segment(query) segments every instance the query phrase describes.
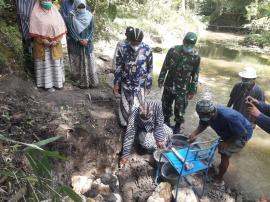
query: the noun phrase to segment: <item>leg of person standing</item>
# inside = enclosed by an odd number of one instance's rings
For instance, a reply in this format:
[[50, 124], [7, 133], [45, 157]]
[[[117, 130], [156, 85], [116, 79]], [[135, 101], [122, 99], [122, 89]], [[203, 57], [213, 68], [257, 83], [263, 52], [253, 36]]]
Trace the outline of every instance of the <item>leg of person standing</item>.
[[96, 67], [95, 60], [95, 56], [93, 52], [88, 55], [89, 67], [89, 86], [92, 87], [97, 87], [99, 85], [99, 81], [98, 79]]
[[162, 108], [164, 117], [164, 121], [167, 126], [171, 127], [170, 122], [170, 118], [172, 115], [172, 105], [175, 98], [175, 94], [171, 93], [171, 91], [167, 90], [164, 89], [164, 91], [162, 97]]
[[188, 102], [187, 96], [186, 93], [182, 92], [177, 95], [176, 95], [174, 108], [175, 122], [174, 130], [174, 134], [177, 134], [181, 132], [181, 126], [184, 122], [184, 118], [185, 112]]

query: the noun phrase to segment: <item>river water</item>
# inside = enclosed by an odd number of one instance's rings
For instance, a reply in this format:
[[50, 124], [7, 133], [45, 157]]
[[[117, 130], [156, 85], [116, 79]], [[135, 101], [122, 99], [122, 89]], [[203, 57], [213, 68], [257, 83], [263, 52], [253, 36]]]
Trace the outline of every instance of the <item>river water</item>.
[[[226, 105], [229, 99], [230, 92], [234, 84], [240, 80], [238, 73], [245, 65], [251, 65], [257, 70], [258, 78], [256, 80], [265, 92], [267, 98], [270, 102], [270, 79], [270, 70], [269, 66], [270, 62], [269, 55], [260, 54], [244, 51], [239, 51], [224, 47], [224, 45], [212, 43], [208, 41], [209, 42], [201, 42], [198, 46], [200, 54], [202, 57], [201, 68], [198, 92], [195, 98], [189, 102], [189, 104], [186, 115], [185, 127], [184, 131], [188, 134], [196, 128], [198, 123], [198, 117], [195, 111], [195, 105], [198, 100], [202, 98], [210, 98], [216, 103]], [[254, 132], [252, 139], [248, 143], [246, 147], [239, 153], [234, 155], [231, 159], [231, 164], [225, 178], [226, 183], [245, 194], [250, 199], [258, 199], [259, 195], [264, 195], [266, 197], [270, 197], [270, 135], [266, 133], [257, 127]], [[165, 55], [166, 54], [154, 54], [154, 71], [155, 83], [161, 68]], [[162, 91], [156, 87], [155, 87], [149, 96], [154, 100], [160, 100]], [[210, 139], [216, 136], [212, 129], [208, 129], [199, 137], [203, 139]], [[219, 156], [217, 156], [217, 164], [219, 161]]]

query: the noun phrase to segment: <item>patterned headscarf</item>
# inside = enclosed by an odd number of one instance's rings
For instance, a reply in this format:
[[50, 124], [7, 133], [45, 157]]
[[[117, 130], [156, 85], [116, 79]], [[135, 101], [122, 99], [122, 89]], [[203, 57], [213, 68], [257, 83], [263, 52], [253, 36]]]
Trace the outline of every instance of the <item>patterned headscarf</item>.
[[[92, 13], [91, 13], [86, 9], [86, 0], [74, 0], [73, 6], [73, 10], [70, 12], [73, 14], [73, 18], [72, 23], [76, 32], [79, 34], [87, 28], [90, 24], [93, 16], [92, 17]], [[77, 7], [81, 4], [83, 4], [85, 7], [83, 10], [82, 8], [80, 13]]]
[[64, 21], [62, 17], [55, 6], [53, 5], [51, 9], [49, 10], [45, 10], [40, 6], [40, 2], [38, 0], [35, 5], [31, 14], [30, 21], [30, 25], [29, 31], [32, 37], [36, 37], [37, 36], [48, 39], [53, 40], [64, 35], [67, 31]]

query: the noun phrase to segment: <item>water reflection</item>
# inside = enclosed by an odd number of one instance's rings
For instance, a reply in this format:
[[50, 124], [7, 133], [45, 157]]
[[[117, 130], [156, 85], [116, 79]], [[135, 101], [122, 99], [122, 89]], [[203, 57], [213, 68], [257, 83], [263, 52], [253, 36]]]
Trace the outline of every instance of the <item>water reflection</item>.
[[[270, 78], [269, 58], [264, 55], [250, 53], [248, 52], [241, 52], [222, 47], [222, 45], [214, 45], [209, 42], [200, 45], [200, 54], [203, 56], [201, 66], [200, 82], [197, 96], [190, 102], [186, 113], [185, 132], [189, 133], [197, 127], [198, 121], [198, 117], [194, 110], [196, 102], [200, 99], [207, 97], [212, 99], [217, 103], [226, 105], [228, 101], [230, 92], [234, 84], [240, 80], [238, 73], [245, 65], [252, 65], [257, 71], [258, 76], [257, 81], [264, 90], [267, 98], [270, 98], [270, 82], [268, 78]], [[232, 158], [230, 167], [228, 172], [226, 175], [226, 181], [232, 186], [238, 189], [240, 188], [250, 199], [257, 199], [262, 194], [267, 197], [270, 197], [270, 136], [257, 127], [254, 132], [253, 137], [243, 151]], [[160, 71], [165, 55], [156, 54], [155, 56], [154, 54], [155, 62], [154, 76], [155, 82]], [[162, 90], [155, 87], [149, 99], [160, 100]], [[209, 139], [215, 136], [215, 134], [212, 129], [208, 129], [199, 137]]]

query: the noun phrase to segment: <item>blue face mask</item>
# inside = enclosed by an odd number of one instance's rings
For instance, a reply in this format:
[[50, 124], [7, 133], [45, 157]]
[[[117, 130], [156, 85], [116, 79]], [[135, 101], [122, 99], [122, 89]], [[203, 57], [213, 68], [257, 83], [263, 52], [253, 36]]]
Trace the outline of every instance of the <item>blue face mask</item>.
[[47, 10], [50, 10], [53, 4], [51, 3], [53, 2], [47, 1], [42, 1], [41, 3], [41, 7]]

